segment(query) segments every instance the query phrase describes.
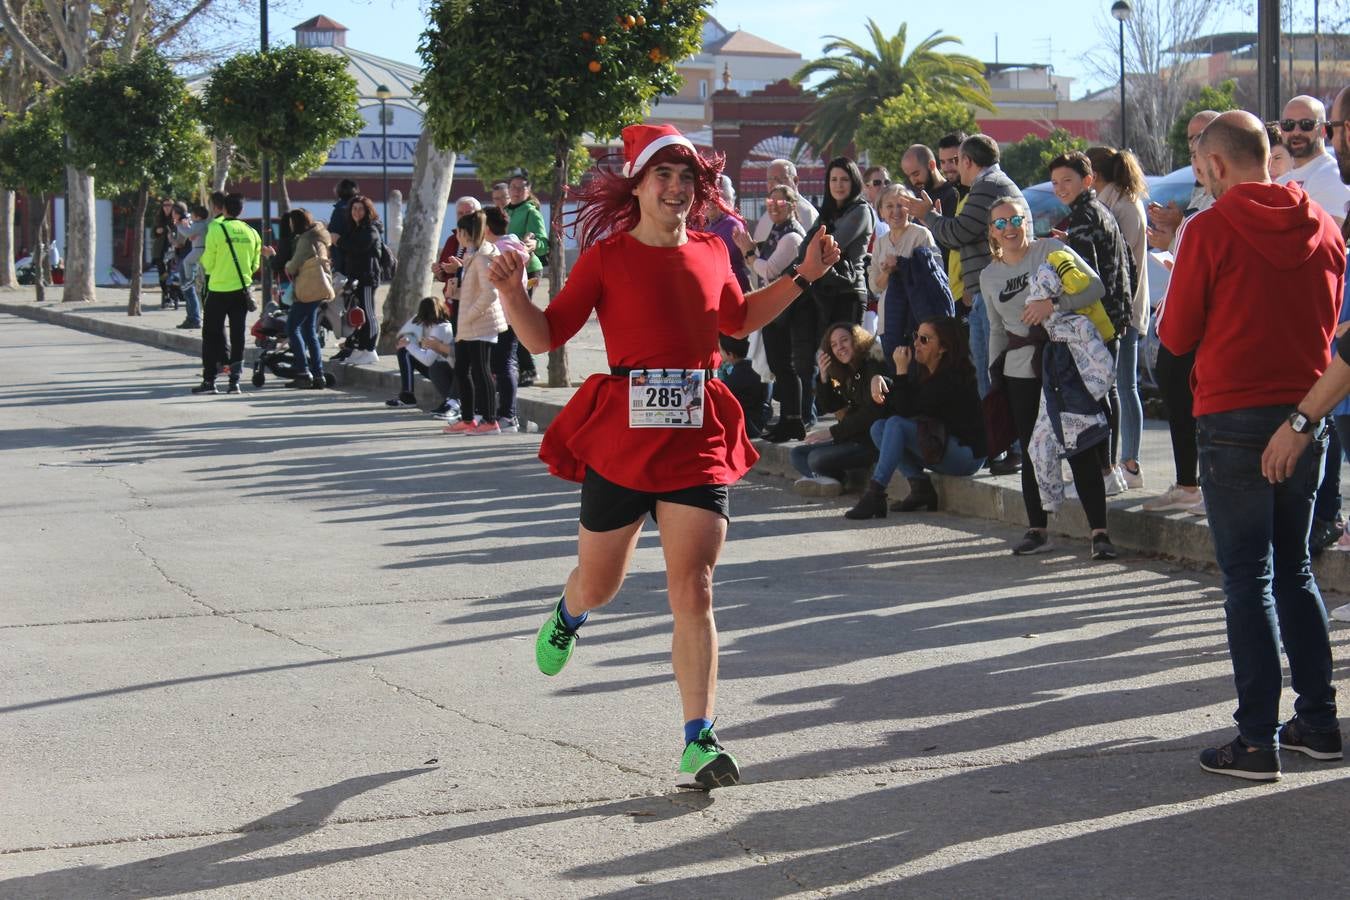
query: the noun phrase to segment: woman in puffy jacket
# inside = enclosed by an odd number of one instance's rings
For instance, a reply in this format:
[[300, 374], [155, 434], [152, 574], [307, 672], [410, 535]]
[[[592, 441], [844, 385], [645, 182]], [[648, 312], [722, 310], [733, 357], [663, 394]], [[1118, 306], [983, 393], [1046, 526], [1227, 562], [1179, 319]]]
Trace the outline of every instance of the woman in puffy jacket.
[[500, 334], [506, 331], [507, 323], [497, 289], [488, 278], [488, 268], [500, 251], [488, 238], [484, 213], [480, 210], [461, 217], [457, 223], [457, 237], [461, 246], [467, 249], [458, 301], [458, 329], [455, 346], [455, 375], [461, 394], [461, 421], [444, 429], [445, 433], [481, 435], [502, 433], [497, 417], [497, 394], [491, 372], [491, 354]]
[[871, 426], [883, 413], [883, 407], [873, 399], [870, 389], [872, 378], [886, 372], [877, 340], [858, 324], [838, 322], [828, 328], [822, 340], [817, 358], [816, 402], [822, 410], [833, 412], [838, 421], [827, 430], [813, 432], [790, 451], [790, 461], [802, 476], [793, 485], [797, 493], [810, 496], [832, 496], [840, 493], [848, 469], [869, 466], [877, 456], [870, 435]]
[[[287, 328], [289, 345], [296, 359], [296, 375], [286, 386], [295, 388], [323, 388], [325, 384], [322, 359], [317, 330], [318, 314], [323, 301], [305, 302], [296, 297], [288, 313]], [[294, 248], [290, 258], [285, 264], [285, 273], [294, 281], [308, 259], [328, 257], [331, 239], [326, 227], [321, 223], [314, 221], [307, 209], [299, 208], [287, 212], [287, 221], [290, 231], [294, 236]]]

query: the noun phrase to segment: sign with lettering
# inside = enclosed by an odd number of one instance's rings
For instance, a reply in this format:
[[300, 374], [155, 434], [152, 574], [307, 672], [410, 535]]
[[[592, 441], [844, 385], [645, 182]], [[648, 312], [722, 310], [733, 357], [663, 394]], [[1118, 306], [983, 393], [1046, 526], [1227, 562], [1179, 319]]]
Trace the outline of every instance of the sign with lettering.
[[386, 139], [377, 134], [364, 133], [355, 137], [341, 140], [330, 150], [327, 165], [344, 169], [380, 169], [386, 161], [390, 171], [412, 170], [419, 139], [419, 134], [389, 134]]

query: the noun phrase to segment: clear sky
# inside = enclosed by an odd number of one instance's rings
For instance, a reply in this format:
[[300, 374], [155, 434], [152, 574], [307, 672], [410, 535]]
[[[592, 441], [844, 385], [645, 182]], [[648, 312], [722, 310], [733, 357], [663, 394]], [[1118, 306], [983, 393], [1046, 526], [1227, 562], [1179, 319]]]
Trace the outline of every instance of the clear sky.
[[[1051, 63], [1057, 73], [1077, 78], [1072, 95], [1076, 98], [1089, 89], [1115, 83], [1097, 76], [1082, 58], [1101, 47], [1097, 23], [1110, 23], [1110, 0], [1093, 0], [1009, 2], [1003, 0], [963, 0], [959, 3], [928, 2], [904, 3], [893, 0], [828, 0], [717, 0], [712, 13], [729, 29], [741, 28], [798, 52], [808, 59], [819, 55], [824, 35], [835, 34], [866, 44], [865, 23], [870, 15], [887, 34], [893, 34], [903, 20], [909, 23], [909, 40], [914, 43], [936, 30], [962, 38], [963, 51], [989, 62], [996, 57], [1002, 62]], [[324, 14], [350, 28], [349, 44], [357, 49], [416, 64], [416, 46], [426, 20], [419, 0], [291, 0], [272, 5], [269, 23], [273, 41], [290, 42], [292, 26], [315, 15]], [[1215, 21], [1213, 31], [1255, 31], [1255, 12], [1250, 10], [1227, 12]], [[540, 52], [547, 52], [547, 42], [541, 39]], [[1077, 19], [1064, 14], [1071, 8]]]

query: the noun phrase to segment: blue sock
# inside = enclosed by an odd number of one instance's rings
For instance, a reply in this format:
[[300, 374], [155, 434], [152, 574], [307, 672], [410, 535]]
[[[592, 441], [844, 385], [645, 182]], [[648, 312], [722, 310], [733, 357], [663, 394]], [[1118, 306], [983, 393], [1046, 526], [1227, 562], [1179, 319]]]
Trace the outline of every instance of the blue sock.
[[584, 613], [577, 617], [572, 616], [567, 609], [564, 596], [559, 600], [558, 608], [562, 621], [566, 628], [572, 631], [576, 630], [588, 619], [588, 613]]
[[704, 718], [700, 718], [687, 721], [684, 726], [685, 743], [686, 745], [695, 741], [703, 730], [711, 728], [713, 724], [711, 720]]

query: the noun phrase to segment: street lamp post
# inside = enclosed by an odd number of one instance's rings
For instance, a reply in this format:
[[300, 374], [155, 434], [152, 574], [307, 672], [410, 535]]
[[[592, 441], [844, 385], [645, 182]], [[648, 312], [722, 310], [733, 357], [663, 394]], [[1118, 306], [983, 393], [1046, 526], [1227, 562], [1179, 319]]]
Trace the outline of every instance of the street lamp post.
[[[264, 246], [271, 246], [272, 240], [270, 217], [270, 161], [265, 149], [260, 159], [261, 202], [262, 206], [261, 225], [261, 238]], [[260, 48], [263, 53], [267, 53], [269, 49], [268, 0], [260, 0]], [[269, 260], [264, 260], [261, 268], [262, 300], [264, 307], [271, 300], [272, 282], [272, 271]], [[239, 373], [231, 373], [236, 379]]]
[[387, 151], [387, 121], [386, 104], [392, 93], [386, 85], [381, 84], [376, 87], [376, 96], [380, 102], [380, 117], [382, 141], [381, 159], [383, 194], [383, 208], [384, 228], [389, 228], [388, 215], [389, 217], [388, 202], [389, 191], [388, 180]]
[[1130, 3], [1125, 0], [1116, 0], [1111, 7], [1111, 14], [1119, 23], [1119, 62], [1120, 84], [1120, 117], [1121, 149], [1127, 148], [1126, 95], [1124, 41], [1124, 32], [1125, 22], [1132, 16], [1132, 8]]

